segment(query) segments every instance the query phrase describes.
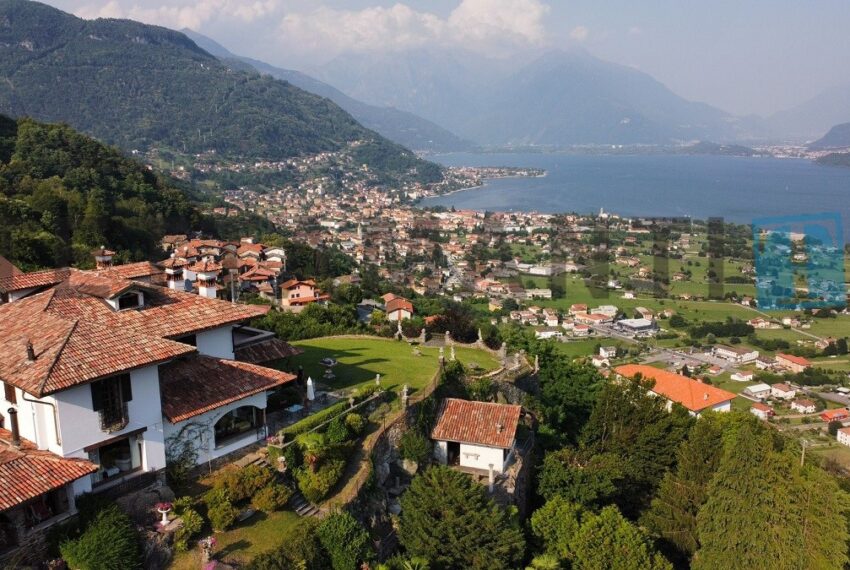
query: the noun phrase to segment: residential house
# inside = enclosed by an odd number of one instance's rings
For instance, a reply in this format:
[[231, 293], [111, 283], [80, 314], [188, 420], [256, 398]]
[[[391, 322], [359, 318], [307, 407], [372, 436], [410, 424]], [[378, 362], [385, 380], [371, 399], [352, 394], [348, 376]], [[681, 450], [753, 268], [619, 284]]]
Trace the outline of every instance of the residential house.
[[298, 312], [308, 305], [317, 302], [324, 303], [328, 301], [330, 296], [317, 288], [315, 281], [311, 280], [304, 280], [290, 279], [280, 285], [281, 303], [281, 307], [292, 312]]
[[796, 411], [803, 414], [810, 414], [816, 412], [816, 404], [812, 400], [806, 399], [797, 399], [792, 402], [790, 406], [792, 410]]
[[838, 429], [836, 435], [837, 441], [841, 444], [846, 446], [850, 446], [850, 428], [844, 427]]
[[794, 373], [800, 373], [811, 366], [811, 362], [806, 358], [783, 353], [777, 353], [775, 359], [777, 366]]
[[591, 327], [587, 325], [583, 324], [575, 324], [572, 329], [573, 336], [578, 337], [586, 337], [590, 335], [591, 331]]
[[744, 394], [754, 398], [760, 399], [764, 399], [770, 396], [771, 392], [771, 386], [767, 384], [763, 383], [759, 383], [751, 386], [746, 387], [743, 391]]
[[647, 365], [630, 364], [617, 367], [613, 370], [622, 377], [632, 379], [639, 377], [654, 382], [651, 392], [668, 400], [668, 409], [675, 403], [682, 405], [689, 411], [691, 415], [698, 416], [703, 412], [707, 410], [726, 412], [731, 410], [731, 401], [737, 396], [732, 393], [704, 383], [670, 372]]
[[825, 422], [838, 421], [845, 422], [850, 420], [850, 411], [846, 408], [836, 408], [838, 409], [827, 410], [823, 411], [820, 415], [821, 420]]
[[610, 361], [607, 357], [600, 355], [593, 355], [591, 358], [591, 364], [597, 368], [610, 367]]
[[521, 406], [463, 400], [451, 398], [446, 398], [441, 405], [431, 436], [435, 443], [434, 456], [441, 463], [479, 471], [501, 473], [505, 471], [515, 450], [517, 430], [522, 410]]
[[767, 405], [760, 402], [756, 402], [751, 405], [750, 410], [751, 413], [760, 419], [766, 421], [775, 415], [775, 412], [773, 408]]
[[616, 358], [617, 354], [617, 348], [614, 346], [600, 346], [599, 351], [598, 350], [599, 356], [606, 358]]
[[561, 338], [563, 335], [563, 329], [557, 326], [540, 326], [534, 328], [535, 334], [536, 339], [544, 339]]
[[797, 391], [794, 387], [786, 383], [776, 383], [771, 388], [771, 397], [785, 400], [789, 400], [793, 399], [796, 395]]
[[731, 375], [731, 379], [735, 381], [748, 382], [753, 381], [754, 375], [752, 371], [741, 370], [743, 371], [738, 371]]
[[[55, 471], [19, 471], [14, 483], [27, 491], [19, 494], [2, 494], [0, 511], [25, 506], [33, 499], [73, 512], [73, 495], [104, 489], [164, 470], [169, 447], [186, 446], [194, 450], [199, 464], [221, 457], [265, 438], [266, 393], [294, 380], [294, 376], [259, 364], [294, 354], [293, 348], [268, 333], [245, 326], [247, 322], [268, 312], [268, 307], [237, 305], [168, 288], [116, 277], [107, 271], [83, 271], [68, 269], [62, 282], [0, 307], [0, 379], [3, 383], [0, 424], [18, 432], [21, 444], [10, 452], [14, 462], [55, 465]], [[0, 463], [9, 457], [4, 451]], [[42, 495], [56, 491], [52, 498]]]
[[405, 298], [391, 293], [381, 296], [385, 303], [387, 319], [392, 322], [402, 321], [406, 319], [410, 319], [414, 313], [414, 308], [412, 302]]

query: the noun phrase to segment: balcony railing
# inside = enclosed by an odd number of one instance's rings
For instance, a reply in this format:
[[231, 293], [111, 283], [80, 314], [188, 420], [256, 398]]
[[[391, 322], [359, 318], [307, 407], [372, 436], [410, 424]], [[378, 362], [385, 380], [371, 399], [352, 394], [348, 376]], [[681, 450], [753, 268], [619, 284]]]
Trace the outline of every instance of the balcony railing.
[[113, 433], [124, 429], [129, 423], [128, 407], [126, 402], [119, 405], [111, 406], [100, 410], [99, 414], [101, 430], [107, 433]]

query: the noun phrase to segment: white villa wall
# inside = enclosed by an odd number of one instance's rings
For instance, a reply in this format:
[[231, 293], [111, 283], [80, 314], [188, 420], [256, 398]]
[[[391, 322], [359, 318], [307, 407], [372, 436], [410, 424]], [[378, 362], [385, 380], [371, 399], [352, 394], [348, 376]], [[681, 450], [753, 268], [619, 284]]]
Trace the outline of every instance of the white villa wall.
[[129, 424], [122, 430], [111, 433], [101, 431], [99, 413], [93, 410], [90, 385], [81, 385], [61, 392], [55, 395], [59, 417], [59, 426], [62, 437], [61, 445], [57, 445], [54, 438], [49, 448], [50, 451], [66, 457], [89, 458], [84, 448], [142, 428], [148, 428], [141, 436], [144, 442], [142, 463], [145, 470], [163, 469], [165, 465], [158, 370], [158, 366], [149, 366], [131, 372], [132, 400], [128, 402]]
[[265, 391], [243, 399], [176, 424], [163, 420], [164, 434], [165, 440], [174, 435], [178, 434], [185, 427], [190, 424], [199, 429], [185, 431], [184, 436], [191, 434], [194, 447], [198, 452], [197, 463], [202, 464], [257, 442], [258, 438], [254, 431], [247, 432], [243, 438], [230, 442], [225, 446], [217, 448], [214, 445], [214, 427], [216, 422], [227, 413], [242, 406], [254, 406], [261, 409], [265, 409], [267, 405], [267, 397]]
[[9, 293], [9, 302], [13, 302], [21, 299], [29, 295], [37, 290], [37, 288], [30, 288], [26, 289], [15, 291]]
[[224, 326], [200, 333], [196, 334], [196, 346], [199, 353], [210, 356], [234, 360], [232, 326]]
[[495, 472], [501, 473], [504, 469], [505, 457], [505, 449], [466, 444], [460, 444], [460, 466], [488, 470], [491, 463]]

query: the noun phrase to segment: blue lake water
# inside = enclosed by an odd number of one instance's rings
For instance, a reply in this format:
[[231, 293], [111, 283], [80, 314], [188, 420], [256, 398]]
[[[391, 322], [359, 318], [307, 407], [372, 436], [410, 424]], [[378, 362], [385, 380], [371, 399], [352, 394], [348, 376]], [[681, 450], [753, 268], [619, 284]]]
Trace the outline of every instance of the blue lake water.
[[833, 212], [840, 212], [846, 241], [850, 234], [850, 168], [820, 166], [808, 160], [711, 156], [585, 155], [518, 153], [491, 154], [453, 153], [431, 157], [436, 161], [449, 166], [505, 166], [532, 167], [546, 170], [546, 177], [488, 180], [483, 187], [425, 200], [423, 206], [443, 205], [464, 209], [499, 211], [577, 212], [582, 213], [598, 212], [600, 208], [625, 216], [691, 216], [695, 218], [721, 217], [730, 222], [749, 223], [755, 218]]

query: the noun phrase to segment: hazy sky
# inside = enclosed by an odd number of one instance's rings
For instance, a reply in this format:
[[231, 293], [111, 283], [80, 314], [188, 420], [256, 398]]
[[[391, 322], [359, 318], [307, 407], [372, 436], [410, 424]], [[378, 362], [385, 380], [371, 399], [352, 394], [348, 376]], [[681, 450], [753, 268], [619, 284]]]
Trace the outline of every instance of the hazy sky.
[[238, 54], [251, 56], [286, 68], [308, 69], [344, 52], [411, 48], [422, 46], [456, 46], [504, 56], [520, 50], [580, 44], [599, 57], [646, 71], [686, 98], [706, 102], [737, 114], [767, 114], [800, 103], [832, 85], [850, 82], [850, 2], [846, 0], [566, 0], [402, 0], [394, 3], [375, 0], [46, 0], [50, 4], [83, 17], [125, 17], [178, 29], [189, 27], [206, 34]]

